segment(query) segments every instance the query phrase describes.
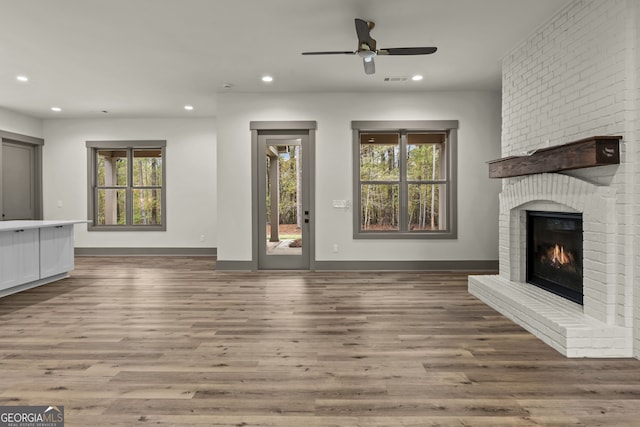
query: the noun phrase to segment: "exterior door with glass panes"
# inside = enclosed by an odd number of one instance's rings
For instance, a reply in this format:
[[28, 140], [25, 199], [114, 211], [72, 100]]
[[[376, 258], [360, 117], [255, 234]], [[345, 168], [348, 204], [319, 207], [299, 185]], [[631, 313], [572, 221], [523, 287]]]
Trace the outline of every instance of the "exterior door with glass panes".
[[308, 269], [310, 264], [310, 238], [309, 177], [308, 134], [282, 131], [276, 132], [258, 135], [258, 246], [258, 269]]

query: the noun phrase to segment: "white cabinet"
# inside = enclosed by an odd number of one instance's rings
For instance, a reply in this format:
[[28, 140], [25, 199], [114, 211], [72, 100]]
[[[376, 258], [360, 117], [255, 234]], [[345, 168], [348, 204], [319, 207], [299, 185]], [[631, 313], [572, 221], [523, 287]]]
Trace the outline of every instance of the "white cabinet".
[[87, 222], [82, 220], [18, 220], [14, 221], [0, 221], [0, 297], [65, 278], [68, 272], [74, 269], [74, 257], [73, 224]]
[[45, 278], [73, 270], [74, 266], [74, 253], [73, 230], [73, 225], [58, 225], [50, 227], [44, 227], [40, 229], [40, 278]]
[[4, 231], [0, 231], [0, 290], [7, 289], [25, 283], [31, 282], [40, 279], [39, 229], [19, 229]]

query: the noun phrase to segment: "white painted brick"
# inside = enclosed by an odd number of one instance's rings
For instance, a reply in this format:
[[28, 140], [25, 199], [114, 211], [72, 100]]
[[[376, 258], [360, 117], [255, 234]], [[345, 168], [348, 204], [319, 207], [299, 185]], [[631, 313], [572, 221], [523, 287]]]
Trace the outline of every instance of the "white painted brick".
[[[500, 278], [522, 278], [520, 255], [524, 245], [522, 234], [523, 220], [518, 216], [523, 205], [540, 210], [579, 211], [584, 213], [584, 246], [585, 300], [583, 312], [569, 316], [562, 305], [552, 304], [543, 296], [512, 317], [560, 352], [578, 357], [608, 356], [617, 357], [631, 354], [634, 340], [636, 344], [634, 355], [640, 358], [640, 266], [640, 237], [640, 166], [640, 119], [640, 2], [635, 0], [578, 0], [571, 4], [503, 58], [503, 104], [502, 155], [514, 155], [546, 145], [548, 138], [552, 146], [595, 135], [622, 135], [621, 165], [573, 171], [568, 174], [553, 174], [516, 180], [503, 180], [517, 185], [504, 185], [500, 201]], [[589, 330], [594, 339], [586, 339], [576, 325], [574, 315], [602, 321], [605, 328]], [[563, 338], [562, 327], [574, 334]], [[634, 333], [620, 326], [634, 327]], [[502, 268], [508, 262], [508, 275]]]

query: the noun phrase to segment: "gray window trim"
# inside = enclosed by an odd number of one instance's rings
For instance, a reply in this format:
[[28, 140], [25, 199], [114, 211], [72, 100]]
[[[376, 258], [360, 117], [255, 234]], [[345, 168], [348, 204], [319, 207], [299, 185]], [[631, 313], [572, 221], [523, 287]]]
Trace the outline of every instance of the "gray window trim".
[[[352, 121], [351, 126], [353, 133], [353, 239], [457, 239], [457, 130], [460, 123], [456, 120], [426, 120], [424, 121]], [[446, 229], [435, 231], [393, 231], [365, 232], [361, 231], [360, 216], [361, 209], [360, 152], [360, 132], [381, 131], [398, 132], [404, 140], [400, 145], [400, 158], [405, 159], [404, 151], [406, 146], [406, 133], [425, 131], [446, 133], [447, 137], [445, 148], [446, 174]], [[400, 215], [406, 216], [406, 194], [401, 197], [405, 202], [400, 207]], [[404, 159], [400, 164], [400, 173], [404, 173]], [[405, 192], [403, 184], [398, 192]], [[406, 185], [412, 181], [405, 181]], [[442, 183], [441, 180], [434, 183]]]
[[[91, 221], [88, 225], [88, 231], [166, 231], [167, 217], [166, 200], [167, 196], [166, 183], [166, 140], [128, 140], [118, 141], [110, 140], [108, 141], [86, 141], [87, 153], [87, 186], [88, 190], [87, 197], [88, 205], [87, 218]], [[96, 184], [97, 177], [97, 173], [95, 169], [95, 157], [98, 149], [115, 149], [132, 150], [141, 148], [160, 148], [162, 153], [162, 175], [161, 196], [161, 210], [162, 224], [158, 225], [134, 225], [130, 224], [122, 225], [95, 225], [95, 208], [96, 204], [94, 188]], [[127, 203], [128, 208], [127, 217], [131, 219], [133, 207], [131, 203]], [[122, 188], [132, 188], [132, 184], [130, 181], [127, 186]], [[127, 175], [131, 176], [131, 169]], [[128, 167], [132, 167], [130, 161]]]

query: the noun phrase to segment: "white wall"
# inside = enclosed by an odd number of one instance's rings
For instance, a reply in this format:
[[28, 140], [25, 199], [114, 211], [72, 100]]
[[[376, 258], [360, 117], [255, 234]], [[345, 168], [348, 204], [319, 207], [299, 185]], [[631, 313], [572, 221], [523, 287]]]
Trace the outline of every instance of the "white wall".
[[[316, 145], [316, 211], [314, 220], [316, 229], [316, 257], [317, 261], [332, 260], [497, 260], [497, 237], [499, 180], [488, 180], [488, 168], [485, 162], [499, 157], [500, 119], [500, 94], [489, 92], [434, 92], [430, 93], [381, 93], [359, 94], [352, 93], [262, 94], [223, 94], [218, 100], [218, 180], [221, 184], [218, 193], [218, 259], [228, 261], [250, 261], [251, 257], [251, 147], [250, 121], [317, 120]], [[458, 145], [458, 240], [354, 240], [352, 236], [353, 210], [332, 209], [332, 199], [352, 199], [352, 120], [459, 120]], [[332, 253], [333, 243], [339, 244], [340, 253]]]
[[[216, 221], [216, 124], [214, 118], [196, 119], [70, 119], [44, 120], [43, 175], [44, 219], [87, 219], [87, 155], [86, 140], [166, 140], [166, 174], [167, 230], [163, 232], [88, 232], [85, 225], [76, 226], [75, 241], [76, 247], [169, 247], [180, 248], [217, 247]], [[200, 241], [200, 235], [205, 235], [205, 242]], [[58, 207], [58, 201], [62, 202], [62, 207]]]
[[20, 114], [0, 107], [0, 130], [24, 135], [33, 137], [42, 138], [43, 136], [43, 124], [41, 120]]

